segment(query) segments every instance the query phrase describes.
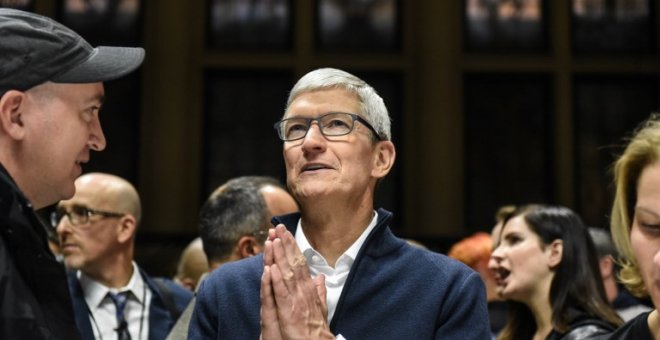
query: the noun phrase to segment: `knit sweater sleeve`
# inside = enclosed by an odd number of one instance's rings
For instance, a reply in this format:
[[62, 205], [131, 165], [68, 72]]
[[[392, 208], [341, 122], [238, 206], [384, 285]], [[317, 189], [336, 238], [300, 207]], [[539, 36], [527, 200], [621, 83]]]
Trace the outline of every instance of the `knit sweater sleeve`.
[[218, 311], [215, 300], [215, 285], [210, 284], [208, 279], [203, 281], [198, 290], [195, 305], [189, 326], [188, 335], [188, 339], [217, 339]]
[[435, 336], [436, 339], [491, 339], [489, 323], [484, 284], [480, 277], [475, 271], [470, 274], [465, 276], [462, 281], [456, 282], [456, 286], [452, 288], [453, 292], [446, 295], [448, 299], [440, 315], [439, 326], [436, 331]]

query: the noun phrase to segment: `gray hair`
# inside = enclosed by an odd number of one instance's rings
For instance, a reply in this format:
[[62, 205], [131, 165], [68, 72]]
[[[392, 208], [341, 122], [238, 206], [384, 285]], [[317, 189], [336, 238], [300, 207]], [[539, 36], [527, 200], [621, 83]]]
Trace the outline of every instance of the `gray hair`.
[[308, 73], [298, 80], [292, 89], [289, 95], [286, 106], [287, 110], [295, 98], [304, 93], [327, 89], [338, 88], [342, 89], [357, 96], [362, 112], [356, 113], [363, 116], [366, 120], [370, 122], [383, 140], [391, 140], [391, 121], [386, 107], [383, 100], [377, 93], [374, 88], [361, 79], [347, 72], [338, 69], [330, 68], [321, 68]]
[[222, 261], [229, 257], [238, 240], [243, 236], [254, 236], [260, 242], [265, 241], [267, 231], [270, 226], [268, 208], [260, 189], [268, 185], [281, 186], [277, 180], [273, 178], [260, 176], [245, 176], [232, 179], [228, 181], [213, 192], [201, 208], [200, 215], [199, 229], [204, 251], [210, 261]]

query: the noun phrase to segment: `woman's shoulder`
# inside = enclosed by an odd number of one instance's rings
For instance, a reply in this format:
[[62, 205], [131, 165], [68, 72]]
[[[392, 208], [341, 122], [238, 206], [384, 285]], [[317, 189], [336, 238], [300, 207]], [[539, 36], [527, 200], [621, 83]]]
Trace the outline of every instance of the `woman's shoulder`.
[[605, 323], [597, 319], [598, 322], [588, 323], [577, 326], [571, 330], [560, 339], [563, 340], [571, 340], [594, 339], [598, 339], [604, 336], [606, 339], [608, 335], [612, 333], [615, 329], [612, 325]]
[[586, 316], [582, 316], [571, 324], [569, 330], [562, 334], [554, 331], [546, 338], [549, 340], [572, 340], [595, 339], [609, 339], [607, 336], [613, 332], [616, 328], [615, 326], [601, 319]]
[[653, 337], [648, 326], [647, 319], [650, 312], [646, 312], [641, 314], [625, 323], [615, 331], [607, 336], [599, 337], [597, 339], [603, 340], [607, 339], [608, 340], [631, 339], [640, 340], [652, 340]]

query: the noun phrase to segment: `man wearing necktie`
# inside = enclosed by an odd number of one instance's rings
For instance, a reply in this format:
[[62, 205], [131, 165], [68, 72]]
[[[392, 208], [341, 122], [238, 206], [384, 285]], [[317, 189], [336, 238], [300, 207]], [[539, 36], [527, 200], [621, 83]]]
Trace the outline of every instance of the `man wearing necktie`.
[[51, 216], [51, 223], [56, 230], [60, 238], [65, 264], [72, 271], [69, 277], [69, 288], [71, 292], [76, 322], [83, 339], [112, 340], [163, 340], [180, 314], [192, 297], [192, 293], [172, 281], [160, 281], [150, 278], [134, 261], [134, 242], [141, 215], [140, 199], [136, 190], [128, 181], [114, 175], [99, 173], [89, 173], [75, 180], [76, 192], [72, 199], [60, 202]]
[[130, 340], [131, 338], [130, 334], [128, 331], [127, 322], [124, 315], [124, 310], [128, 297], [129, 292], [121, 292], [116, 294], [108, 293], [108, 295], [115, 305], [116, 309], [117, 328], [115, 329], [117, 333], [117, 338], [120, 340]]

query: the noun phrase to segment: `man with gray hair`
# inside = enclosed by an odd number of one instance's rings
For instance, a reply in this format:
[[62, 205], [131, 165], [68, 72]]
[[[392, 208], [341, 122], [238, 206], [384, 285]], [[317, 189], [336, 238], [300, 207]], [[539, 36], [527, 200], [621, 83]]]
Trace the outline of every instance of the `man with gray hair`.
[[622, 319], [627, 321], [644, 312], [650, 311], [651, 308], [641, 303], [630, 294], [627, 291], [624, 287], [617, 283], [618, 267], [617, 262], [620, 261], [619, 254], [614, 245], [608, 231], [594, 227], [589, 227], [588, 230], [594, 244], [599, 261], [599, 267], [606, 295], [608, 300]]
[[287, 185], [300, 207], [300, 213], [277, 217], [272, 220], [277, 227], [270, 230], [262, 255], [224, 265], [210, 274], [200, 287], [189, 333], [189, 339], [333, 339], [338, 336], [350, 339], [488, 339], [490, 335], [484, 285], [478, 274], [459, 262], [442, 255], [418, 248], [393, 235], [389, 227], [392, 214], [385, 209], [374, 209], [374, 194], [377, 184], [391, 171], [395, 158], [395, 149], [391, 139], [389, 114], [382, 99], [366, 82], [342, 70], [325, 68], [306, 73], [292, 88], [283, 117], [274, 127], [283, 144], [283, 153], [287, 174]]

